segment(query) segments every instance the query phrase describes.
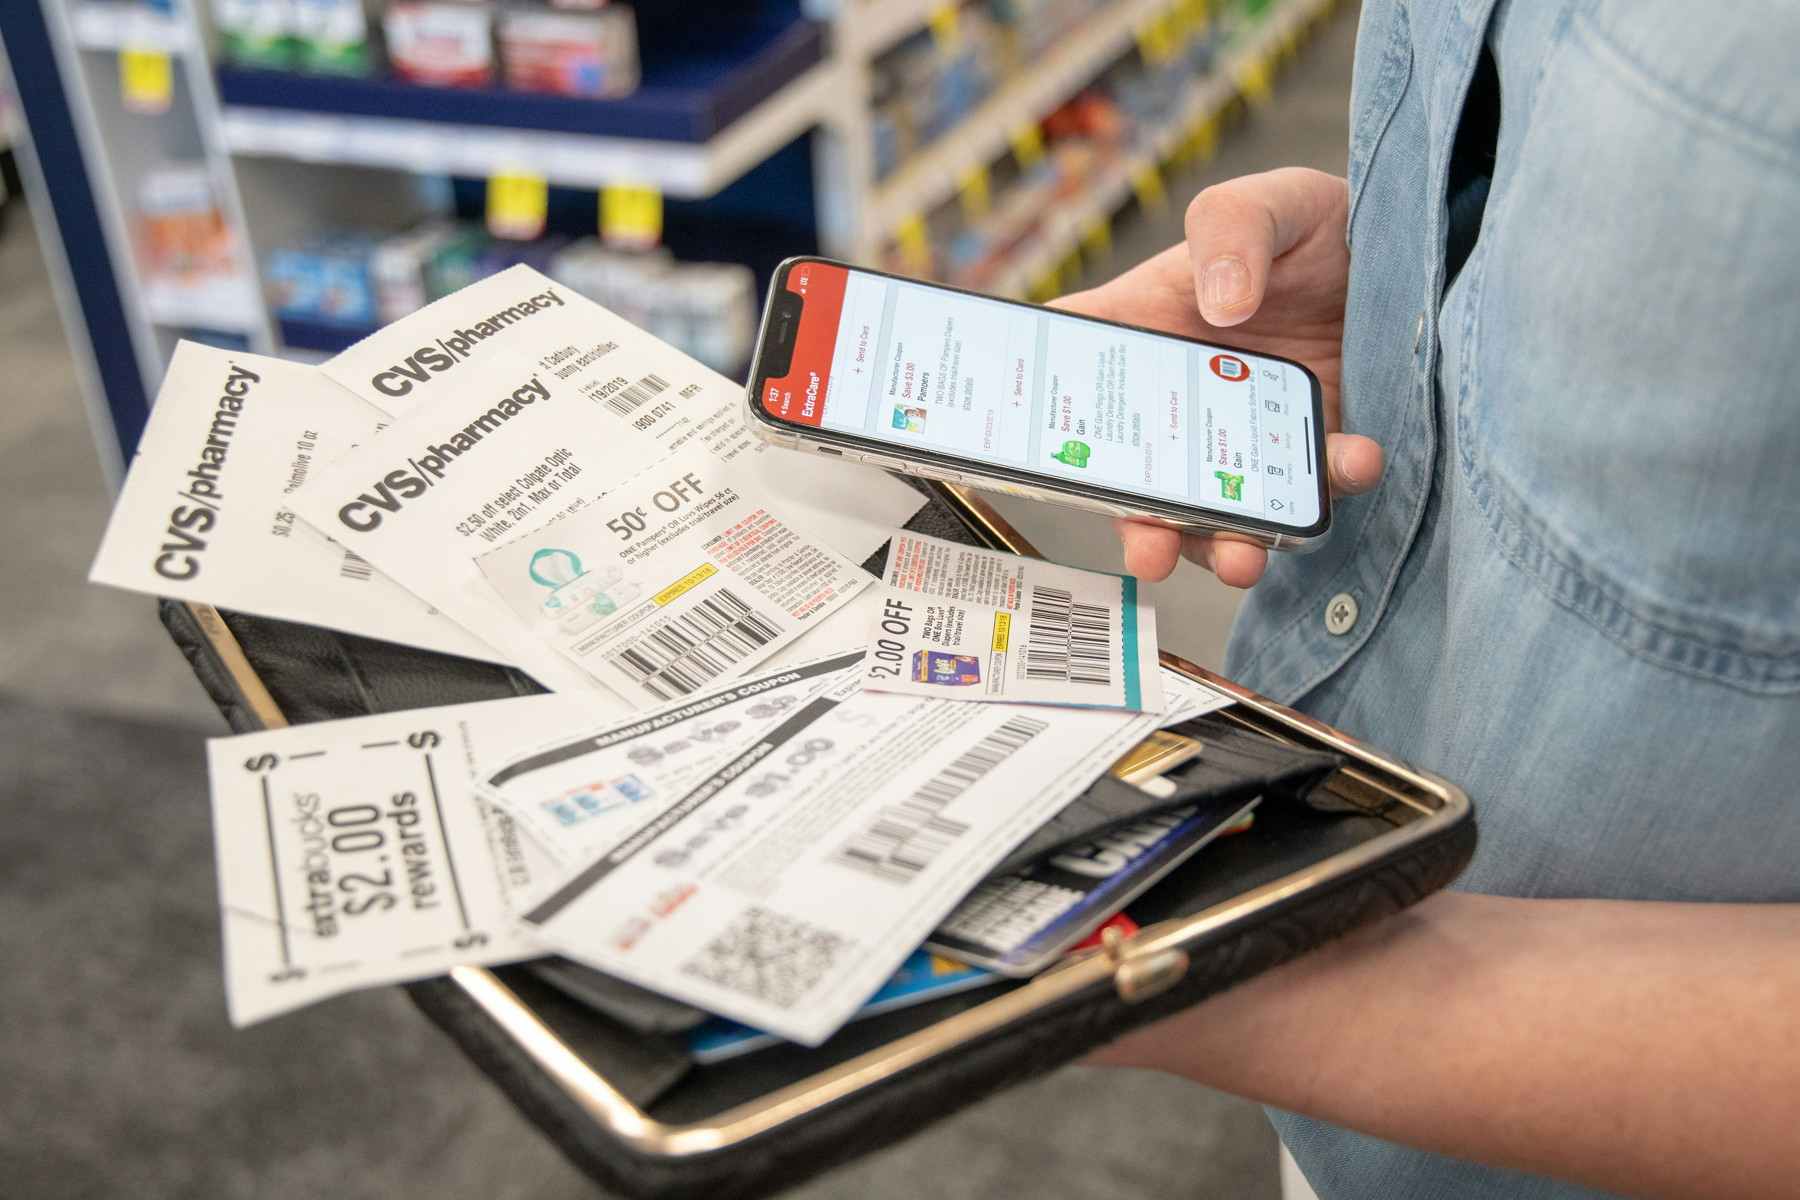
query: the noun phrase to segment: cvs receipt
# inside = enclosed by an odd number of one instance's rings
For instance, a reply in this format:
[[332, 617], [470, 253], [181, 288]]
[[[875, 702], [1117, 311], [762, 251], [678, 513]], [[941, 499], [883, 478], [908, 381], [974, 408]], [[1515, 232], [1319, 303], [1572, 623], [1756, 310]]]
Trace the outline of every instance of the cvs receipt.
[[334, 543], [296, 516], [295, 499], [323, 466], [377, 433], [382, 415], [308, 366], [185, 342], [178, 344], [90, 574], [92, 582], [284, 620], [304, 623], [465, 657], [493, 658], [484, 643], [378, 571], [360, 555]]

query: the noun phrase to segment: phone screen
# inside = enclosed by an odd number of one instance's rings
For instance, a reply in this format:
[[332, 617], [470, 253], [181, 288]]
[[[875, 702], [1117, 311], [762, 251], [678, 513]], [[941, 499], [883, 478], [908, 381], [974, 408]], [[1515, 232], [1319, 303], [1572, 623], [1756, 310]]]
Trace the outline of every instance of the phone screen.
[[1056, 480], [1075, 488], [1203, 509], [1299, 531], [1319, 525], [1324, 494], [1316, 385], [1305, 369], [1281, 360], [805, 258], [778, 277], [774, 316], [765, 337], [791, 322], [782, 342], [793, 350], [780, 376], [766, 362], [756, 395], [765, 413], [776, 420], [992, 469]]

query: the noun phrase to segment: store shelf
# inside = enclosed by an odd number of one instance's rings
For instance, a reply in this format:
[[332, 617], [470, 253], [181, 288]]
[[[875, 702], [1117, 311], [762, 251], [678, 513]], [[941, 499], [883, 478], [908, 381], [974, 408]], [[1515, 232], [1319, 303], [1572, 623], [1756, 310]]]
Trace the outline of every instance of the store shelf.
[[907, 160], [891, 177], [875, 186], [864, 227], [883, 237], [906, 218], [924, 213], [950, 197], [967, 170], [991, 162], [1007, 148], [1011, 134], [1026, 124], [1035, 123], [1078, 92], [1132, 47], [1137, 30], [1167, 10], [1169, 0], [1125, 0], [1105, 6], [1062, 37], [1029, 71], [1010, 81], [953, 129]]
[[946, 5], [947, 0], [861, 0], [858, 4], [845, 1], [843, 21], [854, 25], [858, 50], [869, 59], [878, 56], [927, 26], [931, 12]]
[[738, 42], [648, 73], [632, 95], [612, 100], [594, 100], [493, 89], [428, 88], [388, 79], [348, 79], [226, 68], [218, 72], [225, 140], [234, 153], [478, 177], [509, 170], [536, 173], [552, 183], [585, 188], [630, 181], [682, 197], [710, 196], [813, 126], [840, 96], [834, 93], [839, 72], [825, 59], [823, 32], [813, 22], [797, 21], [774, 27], [748, 27]]
[[249, 335], [262, 308], [262, 298], [256, 281], [242, 276], [210, 278], [195, 282], [149, 279], [143, 285], [145, 308], [153, 323], [168, 329], [200, 329]]
[[1026, 252], [994, 278], [994, 293], [1017, 296], [1025, 294], [1033, 281], [1054, 269], [1079, 248], [1083, 236], [1096, 220], [1109, 220], [1123, 207], [1134, 190], [1134, 180], [1142, 170], [1161, 168], [1190, 130], [1220, 112], [1239, 93], [1239, 81], [1256, 64], [1267, 62], [1309, 22], [1329, 11], [1333, 0], [1286, 0], [1228, 49], [1214, 69], [1191, 86], [1178, 115], [1164, 124], [1153, 140], [1100, 172], [1085, 193], [1074, 203], [1059, 206], [1048, 216]]
[[76, 44], [84, 49], [112, 52], [127, 50], [157, 51], [167, 54], [184, 53], [191, 44], [189, 27], [173, 14], [153, 11], [137, 3], [106, 3], [99, 0], [73, 5], [69, 11], [70, 26]]
[[297, 350], [325, 356], [335, 355], [377, 331], [377, 327], [281, 316], [277, 319], [279, 340], [284, 351]]

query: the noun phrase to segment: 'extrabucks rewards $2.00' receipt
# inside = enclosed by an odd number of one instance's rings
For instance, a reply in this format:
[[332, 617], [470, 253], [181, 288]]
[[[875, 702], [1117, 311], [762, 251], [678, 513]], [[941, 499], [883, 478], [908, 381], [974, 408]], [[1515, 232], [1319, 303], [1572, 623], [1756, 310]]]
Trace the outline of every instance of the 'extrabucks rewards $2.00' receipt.
[[472, 764], [536, 739], [568, 734], [593, 720], [587, 710], [564, 697], [536, 695], [289, 727], [208, 741], [208, 753], [229, 1008], [234, 1024], [246, 1024], [357, 988], [429, 977], [460, 964], [492, 964], [536, 956], [541, 948], [515, 921], [514, 906], [555, 881], [554, 858], [513, 817], [479, 799], [471, 778]]

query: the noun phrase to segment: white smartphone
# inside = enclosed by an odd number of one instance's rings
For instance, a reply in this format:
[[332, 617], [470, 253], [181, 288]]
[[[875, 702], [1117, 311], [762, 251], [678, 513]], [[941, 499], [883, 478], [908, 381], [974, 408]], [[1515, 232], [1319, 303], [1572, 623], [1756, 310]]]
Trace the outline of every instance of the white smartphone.
[[811, 257], [783, 261], [774, 275], [748, 386], [753, 427], [775, 444], [864, 461], [886, 469], [1194, 530], [1230, 533], [1275, 549], [1303, 549], [1323, 536], [1329, 525], [1320, 382], [1295, 362]]

